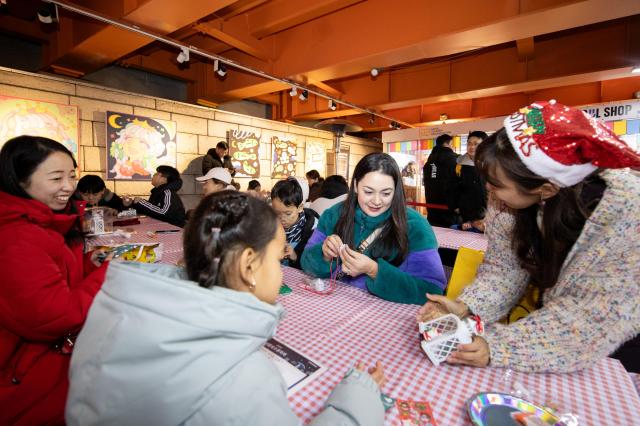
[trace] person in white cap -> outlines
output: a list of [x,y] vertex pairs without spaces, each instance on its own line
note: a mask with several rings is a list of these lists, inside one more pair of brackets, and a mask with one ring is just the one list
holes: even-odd
[[204,196],[227,189],[236,189],[231,184],[232,179],[231,175],[227,169],[222,167],[214,167],[207,172],[204,176],[194,178],[203,184],[202,191]]
[[[418,320],[427,321],[448,312],[463,317],[472,314],[479,315],[488,325],[484,337],[475,337],[472,343],[458,346],[448,359],[449,363],[483,367],[488,365],[528,372],[569,372],[588,368],[610,355],[619,359],[628,370],[638,372],[640,368],[640,345],[637,337],[640,332],[640,238],[640,176],[627,169],[640,169],[640,155],[618,138],[607,126],[580,110],[549,101],[535,103],[507,117],[502,128],[479,145],[475,158],[475,165],[488,183],[489,190],[504,206],[490,206],[487,222],[488,250],[474,280],[455,302],[439,296],[428,295],[429,300],[419,311]],[[529,288],[539,295],[529,316],[506,325],[496,322],[508,315]]]

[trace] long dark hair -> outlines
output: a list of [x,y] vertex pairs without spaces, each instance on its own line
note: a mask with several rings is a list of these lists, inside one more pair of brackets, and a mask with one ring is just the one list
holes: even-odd
[[216,285],[228,288],[226,277],[228,268],[235,260],[237,255],[246,248],[251,248],[260,255],[275,236],[279,222],[273,209],[265,202],[259,199],[237,191],[225,190],[208,195],[201,201],[192,214],[185,228],[183,244],[186,269],[189,279],[198,283],[201,287],[210,288]]
[[[606,187],[605,182],[598,176],[596,171],[575,186],[561,188],[556,195],[546,200],[543,207],[536,204],[524,209],[514,210],[515,224],[512,236],[512,245],[518,257],[521,266],[530,274],[531,284],[542,290],[553,287],[556,283],[565,259],[581,232],[587,219],[598,204]],[[504,185],[496,179],[496,168],[498,163],[508,179],[513,181],[524,195],[550,181],[531,172],[518,157],[509,140],[506,131],[502,128],[486,139],[478,146],[475,158],[476,168],[490,184],[497,187]],[[539,207],[543,209],[543,234],[538,227],[536,219]]]
[[[39,165],[55,152],[60,152],[69,156],[72,160],[75,169],[78,165],[71,152],[64,145],[49,138],[34,136],[18,136],[7,141],[0,151],[0,190],[17,197],[33,199],[23,188],[29,185],[31,177]],[[65,242],[70,245],[83,242],[83,235],[79,217],[65,235]],[[70,202],[68,214],[78,213],[74,204]]]
[[[407,257],[409,251],[407,218],[404,193],[400,171],[394,159],[386,153],[370,153],[361,159],[355,167],[348,195],[336,225],[335,232],[339,235],[343,242],[352,246],[353,242],[355,213],[358,202],[356,192],[357,183],[369,172],[378,172],[390,176],[394,182],[394,195],[390,206],[391,214],[391,219],[384,224],[380,235],[371,246],[370,253],[373,258],[384,258],[397,266]],[[397,254],[391,259],[395,250]]]
[[68,155],[72,159],[74,167],[78,166],[71,152],[63,145],[49,138],[34,136],[18,136],[7,141],[2,148],[0,152],[0,169],[3,171],[0,174],[0,190],[15,196],[23,198],[31,199],[23,187],[27,186],[32,175],[38,166],[48,158],[53,152],[61,152]]

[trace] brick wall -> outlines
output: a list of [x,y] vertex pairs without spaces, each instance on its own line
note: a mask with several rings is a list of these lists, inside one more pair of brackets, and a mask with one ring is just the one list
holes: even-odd
[[[295,138],[298,149],[297,175],[304,176],[305,148],[306,141],[317,141],[325,144],[328,151],[332,148],[332,135],[328,132],[178,102],[115,90],[78,81],[23,72],[0,67],[0,94],[10,96],[79,106],[80,134],[78,160],[81,174],[97,174],[106,178],[106,156],[105,111],[110,111],[133,114],[177,122],[177,167],[185,181],[180,193],[186,208],[193,208],[200,199],[200,188],[194,178],[200,175],[202,156],[221,140],[226,140],[227,130],[249,130],[261,135],[260,155],[261,159],[261,181],[263,188],[269,189],[276,182],[271,179],[271,137]],[[382,150],[381,144],[367,140],[346,136],[341,142],[350,146],[350,177],[357,162],[368,153]],[[139,182],[106,180],[108,187],[118,193],[147,197],[151,188],[150,182]],[[250,178],[236,179],[244,190]],[[332,172],[334,165],[329,161],[327,173]]]

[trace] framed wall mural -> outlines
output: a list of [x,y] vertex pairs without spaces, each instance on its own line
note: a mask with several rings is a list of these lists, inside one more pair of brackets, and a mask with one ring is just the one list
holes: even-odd
[[297,151],[297,146],[295,140],[281,138],[277,136],[273,136],[271,141],[272,143],[272,172],[271,177],[275,179],[282,179],[296,174]]
[[79,120],[78,107],[42,101],[16,98],[0,95],[0,146],[13,137],[24,135],[30,135],[50,138],[63,144],[72,152],[77,160],[79,137]]
[[232,163],[237,172],[235,177],[260,177],[260,172],[259,145],[260,141],[260,135],[249,131],[242,131],[232,130],[228,132],[229,144],[229,149]]
[[176,166],[176,123],[172,121],[167,121],[140,116],[106,111],[107,151],[107,178],[125,180],[150,180],[158,166],[163,165]]
[[305,158],[305,172],[312,170],[317,170],[321,176],[326,177],[326,147],[324,143],[315,141],[309,141],[309,139],[306,143]]

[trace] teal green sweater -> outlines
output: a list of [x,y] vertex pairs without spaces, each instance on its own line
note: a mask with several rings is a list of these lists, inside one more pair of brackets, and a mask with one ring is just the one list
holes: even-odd
[[[354,277],[345,277],[344,282],[366,290],[386,300],[403,303],[422,304],[426,302],[426,293],[442,294],[446,285],[444,270],[437,249],[437,240],[429,224],[419,213],[412,209],[406,209],[408,226],[409,254],[397,267],[389,263],[394,257],[372,259],[378,262],[378,272],[376,278],[372,279],[364,274]],[[309,240],[302,255],[301,265],[304,271],[318,277],[330,277],[330,265],[322,257],[322,245],[326,237],[335,233],[335,226],[342,210],[343,202],[325,211],[321,217],[318,226]],[[390,210],[376,217],[367,216],[358,206],[354,222],[354,238],[349,247],[356,248],[381,224],[390,219]],[[371,257],[370,246],[363,253]]]

